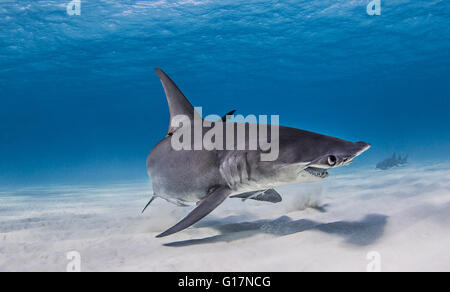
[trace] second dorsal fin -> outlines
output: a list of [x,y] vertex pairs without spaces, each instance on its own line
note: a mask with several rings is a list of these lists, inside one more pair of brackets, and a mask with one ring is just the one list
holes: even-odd
[[171,127],[172,122],[175,117],[183,115],[188,117],[193,125],[194,118],[202,118],[195,110],[191,104],[183,94],[176,84],[175,84],[165,72],[158,68],[155,69],[155,70],[162,83],[166,96],[169,108],[170,114],[170,122],[169,126],[168,135],[171,135],[178,129]]
[[233,110],[231,111],[222,117],[222,122],[225,122],[232,117],[232,116],[236,111],[237,110]]

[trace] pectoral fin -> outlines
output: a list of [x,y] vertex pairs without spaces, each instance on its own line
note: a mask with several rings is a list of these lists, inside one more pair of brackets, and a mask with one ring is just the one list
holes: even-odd
[[159,238],[168,236],[183,230],[191,226],[206,216],[219,206],[229,195],[232,191],[226,187],[220,187],[213,192],[206,198],[188,215],[182,220],[178,223],[166,231],[155,237]]

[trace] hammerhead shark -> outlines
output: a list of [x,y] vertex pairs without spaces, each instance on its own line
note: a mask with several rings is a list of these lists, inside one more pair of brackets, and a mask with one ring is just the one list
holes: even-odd
[[[215,121],[205,121],[172,80],[161,69],[155,68],[156,72],[162,83],[169,107],[170,115],[170,124],[166,137],[159,142],[149,154],[146,165],[153,189],[153,197],[144,209],[148,207],[153,200],[158,197],[181,206],[196,203],[196,208],[177,224],[157,236],[158,238],[168,236],[188,228],[209,214],[229,197],[258,200],[275,203],[281,201],[281,196],[273,189],[283,185],[318,181],[328,176],[328,170],[350,164],[355,158],[370,148],[370,144],[363,142],[353,142],[298,129],[276,125],[232,121],[228,119],[233,112]],[[232,129],[234,134],[230,137],[226,135],[214,139],[230,147],[198,147],[198,140],[207,137],[205,131],[215,127],[222,130],[217,133]],[[267,140],[278,147],[276,156],[271,159],[261,159],[268,154],[269,149],[261,147],[250,147],[256,140],[261,141],[261,132],[256,136],[251,134],[252,127],[267,130]],[[196,134],[194,128],[199,125],[196,121],[200,121],[201,134]],[[188,146],[180,149],[173,146],[181,143]],[[245,130],[244,135],[238,135],[239,128]]]

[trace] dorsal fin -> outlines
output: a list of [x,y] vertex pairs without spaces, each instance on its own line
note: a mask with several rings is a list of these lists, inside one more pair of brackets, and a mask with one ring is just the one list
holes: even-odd
[[191,104],[186,98],[181,91],[165,72],[158,68],[154,68],[161,81],[164,89],[169,107],[170,115],[170,122],[169,126],[168,135],[172,135],[178,128],[172,128],[171,124],[174,117],[181,115],[187,116],[193,125],[194,118],[196,117],[201,119],[201,117],[195,110]]

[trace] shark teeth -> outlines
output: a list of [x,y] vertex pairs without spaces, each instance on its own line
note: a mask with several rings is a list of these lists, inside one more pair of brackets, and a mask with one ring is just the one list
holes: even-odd
[[314,176],[322,178],[326,178],[328,175],[328,173],[326,169],[317,168],[311,167],[309,167],[305,169],[305,171]]

